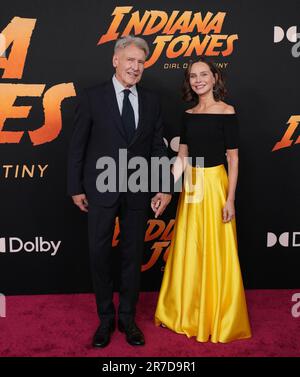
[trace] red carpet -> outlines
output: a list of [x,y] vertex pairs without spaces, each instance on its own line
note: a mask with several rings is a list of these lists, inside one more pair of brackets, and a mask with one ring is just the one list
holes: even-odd
[[155,308],[157,293],[141,293],[138,309],[137,323],[144,330],[147,344],[143,347],[133,347],[127,344],[123,335],[117,331],[113,334],[110,345],[104,349],[93,349],[90,345],[92,335],[98,325],[98,321],[95,309],[94,296],[90,294],[19,296],[13,296],[7,297],[7,309],[6,318],[0,318],[0,356],[90,356],[121,357],[140,356],[161,357],[236,356],[300,356],[299,336],[300,332],[300,318],[294,318],[290,312],[293,304],[291,300],[292,294],[297,290],[252,290],[247,292],[247,299],[253,334],[253,339],[242,341],[237,341],[227,344],[197,343],[194,338],[189,339],[185,336],[173,333],[167,329],[155,327],[153,323],[153,315]]

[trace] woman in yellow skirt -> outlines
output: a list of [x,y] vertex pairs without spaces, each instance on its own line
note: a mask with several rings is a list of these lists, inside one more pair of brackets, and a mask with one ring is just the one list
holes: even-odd
[[[238,172],[238,123],[234,108],[223,101],[226,91],[221,73],[213,63],[201,57],[197,62],[190,62],[185,74],[184,97],[185,101],[195,101],[195,106],[184,113],[178,155],[173,166],[173,174],[176,182],[185,171],[184,186],[179,198],[174,231],[155,314],[155,324],[164,326],[178,333],[193,337],[200,342],[220,342],[224,343],[239,339],[248,339],[251,335],[243,284],[238,257],[234,203]],[[225,152],[228,164],[228,176],[224,165]],[[152,209],[157,212],[158,203],[152,203]],[[199,163],[199,157],[204,157],[204,164]]]

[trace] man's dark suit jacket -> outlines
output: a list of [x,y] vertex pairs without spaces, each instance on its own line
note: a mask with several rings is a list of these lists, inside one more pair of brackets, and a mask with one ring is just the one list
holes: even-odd
[[[167,149],[163,141],[163,128],[160,104],[156,95],[150,91],[137,86],[139,106],[139,120],[135,135],[131,142],[127,144],[125,131],[122,122],[112,80],[103,84],[84,90],[78,98],[78,103],[75,113],[75,127],[70,146],[68,166],[68,193],[73,196],[77,194],[86,193],[89,203],[109,207],[115,204],[120,194],[117,186],[117,192],[108,192],[100,193],[96,187],[96,178],[102,171],[96,168],[96,162],[100,157],[109,156],[115,160],[118,174],[119,160],[119,149],[127,149],[128,159],[137,156],[143,156],[149,163],[152,156],[162,157],[167,155]],[[131,208],[142,209],[149,206],[150,194],[143,192],[127,193],[127,199]]]

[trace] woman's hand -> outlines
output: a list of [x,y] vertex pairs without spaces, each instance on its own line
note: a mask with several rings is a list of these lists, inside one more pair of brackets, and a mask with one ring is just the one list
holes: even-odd
[[225,223],[230,222],[235,216],[235,210],[234,201],[232,200],[227,200],[224,207],[222,211],[222,221]]

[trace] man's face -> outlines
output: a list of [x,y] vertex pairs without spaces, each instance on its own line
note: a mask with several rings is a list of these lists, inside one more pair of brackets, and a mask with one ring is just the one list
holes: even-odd
[[125,87],[128,88],[136,84],[140,81],[144,69],[144,65],[146,57],[144,51],[132,44],[124,48],[119,48],[116,52],[113,57],[113,65],[116,71],[116,77],[121,84]]

